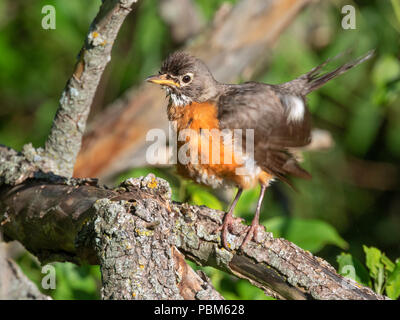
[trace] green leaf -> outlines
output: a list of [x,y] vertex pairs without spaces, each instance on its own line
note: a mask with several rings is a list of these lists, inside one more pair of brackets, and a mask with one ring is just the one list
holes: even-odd
[[392,299],[397,299],[400,295],[400,259],[397,259],[396,262],[394,270],[392,271],[387,280],[386,286],[385,290],[388,297]]
[[384,265],[386,270],[390,273],[393,272],[394,269],[396,265],[383,253],[381,257],[381,261]]
[[348,278],[350,278],[365,286],[371,286],[371,282],[368,271],[359,260],[354,257],[348,253],[340,253],[342,254],[337,256],[336,260],[339,266],[338,269],[338,273]]
[[366,255],[366,264],[369,270],[370,275],[374,280],[374,288],[377,293],[381,294],[383,290],[385,272],[384,274],[384,265],[381,260],[383,254],[382,254],[380,250],[374,247],[368,247],[364,245],[363,248]]
[[319,251],[326,245],[330,244],[335,245],[345,250],[348,246],[347,242],[342,238],[333,227],[324,221],[313,219],[305,219],[282,217],[275,217],[268,220],[265,223],[267,230],[273,232],[275,237],[282,237],[296,244],[304,249],[314,253]]
[[363,248],[366,256],[366,264],[369,270],[370,275],[373,279],[377,279],[379,272],[380,269],[384,269],[384,265],[381,262],[381,258],[382,254],[380,250],[374,247],[368,247],[364,245],[363,244]]

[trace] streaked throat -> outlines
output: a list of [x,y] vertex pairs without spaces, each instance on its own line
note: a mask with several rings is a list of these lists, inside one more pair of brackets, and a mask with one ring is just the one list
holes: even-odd
[[173,105],[176,106],[182,107],[188,105],[192,103],[192,100],[188,97],[182,94],[177,93],[172,90],[172,89],[167,87],[166,89],[167,93],[167,97],[168,95]]

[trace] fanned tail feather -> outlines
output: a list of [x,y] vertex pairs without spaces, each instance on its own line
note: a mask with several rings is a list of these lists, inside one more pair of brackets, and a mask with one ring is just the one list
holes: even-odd
[[322,74],[320,72],[327,64],[345,54],[342,53],[331,59],[326,60],[325,62],[309,71],[308,73],[304,74],[296,79],[286,83],[279,86],[282,88],[291,91],[304,96],[313,91],[319,88],[332,79],[346,72],[352,68],[360,64],[373,57],[375,53],[375,50],[370,50],[369,52],[355,60],[349,62],[341,66],[330,72]]
[[322,64],[312,69],[311,71],[304,75],[308,81],[305,87],[305,95],[319,88],[332,79],[346,72],[352,68],[360,64],[374,56],[375,51],[372,50],[363,56],[353,61],[347,63],[343,65],[328,73],[322,75],[318,73],[325,65],[331,61],[330,59],[326,61]]

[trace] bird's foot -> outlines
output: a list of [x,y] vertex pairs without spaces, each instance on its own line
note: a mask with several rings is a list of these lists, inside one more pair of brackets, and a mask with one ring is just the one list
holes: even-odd
[[259,224],[258,221],[254,221],[253,219],[253,221],[247,232],[246,236],[242,243],[240,247],[240,251],[243,251],[244,247],[245,248],[249,241],[253,240],[259,228],[265,229],[265,227]]
[[232,227],[238,219],[239,220],[241,221],[241,219],[233,216],[234,215],[228,213],[226,213],[226,214],[222,225],[218,227],[215,231],[216,232],[221,232],[221,238],[223,247],[228,250],[232,248],[228,241],[229,232],[232,232]]

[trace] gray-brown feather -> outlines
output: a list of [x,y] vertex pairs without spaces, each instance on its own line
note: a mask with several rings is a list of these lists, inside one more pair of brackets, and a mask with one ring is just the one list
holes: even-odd
[[[246,129],[254,129],[254,158],[257,164],[264,170],[282,179],[288,174],[309,179],[310,175],[305,170],[301,168],[289,150],[292,148],[300,147],[309,144],[311,140],[311,125],[310,114],[306,107],[304,98],[300,96],[298,97],[304,104],[304,112],[301,121],[288,121],[288,111],[290,107],[284,104],[286,94],[280,92],[276,86],[253,82],[240,85],[226,85],[224,92],[218,99],[217,103],[218,107],[218,116],[221,129],[242,129],[244,134]],[[245,146],[247,137],[243,136],[242,146]]]
[[341,66],[330,72],[325,73],[321,74],[320,71],[329,63],[343,54],[339,54],[336,58],[326,60],[325,62],[318,66],[314,68],[305,74],[289,82],[279,85],[280,89],[294,94],[299,94],[304,96],[313,91],[321,87],[329,81],[334,78],[346,72],[356,66],[360,64],[373,57],[375,53],[375,50],[371,50],[363,56],[360,57],[352,61],[346,63]]
[[[218,115],[222,129],[226,128],[233,129],[237,128],[246,129],[254,129],[254,157],[256,162],[263,169],[284,180],[287,174],[305,178],[310,178],[309,173],[302,169],[290,151],[293,148],[305,146],[311,142],[311,117],[306,105],[305,95],[319,88],[332,79],[342,74],[374,56],[373,50],[359,58],[345,64],[328,73],[320,74],[323,67],[331,61],[330,59],[303,75],[289,82],[277,85],[269,85],[261,83],[252,82],[239,85],[225,85],[224,93],[218,98]],[[303,113],[297,113],[294,109],[303,103]]]

